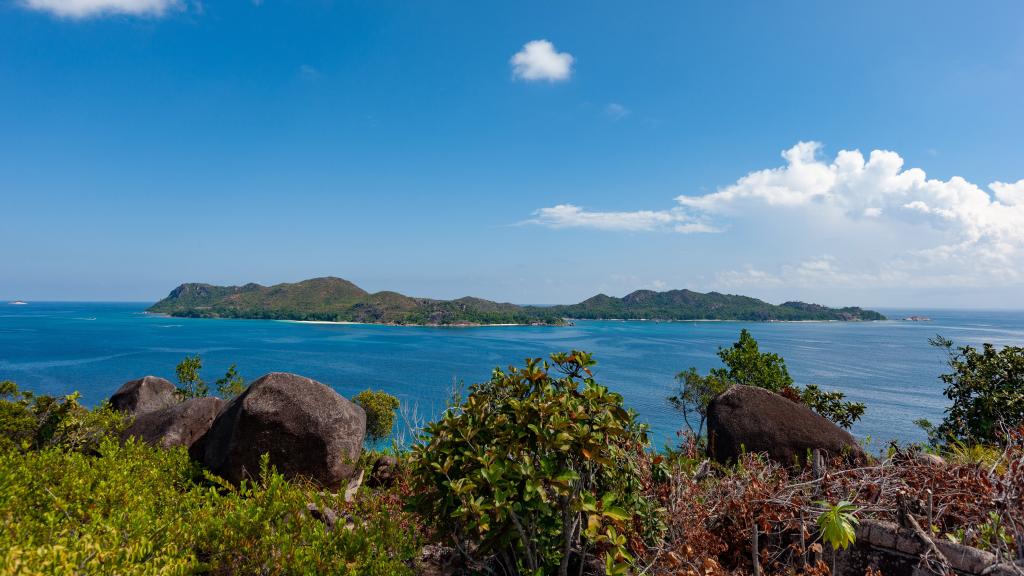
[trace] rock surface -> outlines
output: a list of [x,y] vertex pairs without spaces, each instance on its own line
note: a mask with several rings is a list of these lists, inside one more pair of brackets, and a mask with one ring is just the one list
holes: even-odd
[[122,435],[123,438],[136,437],[148,443],[167,448],[179,446],[190,447],[208,431],[225,403],[219,398],[214,397],[192,398],[184,402],[158,410],[138,414],[131,426],[126,429]]
[[344,487],[353,474],[364,441],[366,416],[364,410],[319,382],[291,373],[270,373],[253,382],[247,390],[226,405],[209,430],[190,450],[190,454],[217,474],[232,482],[259,477],[261,454],[268,453],[271,464],[286,477],[305,477],[329,489]]
[[370,473],[366,483],[370,488],[388,488],[394,485],[399,470],[397,461],[395,457],[390,455],[380,455],[374,462]]
[[734,461],[744,452],[766,452],[770,458],[786,465],[792,465],[805,460],[809,452],[819,448],[826,456],[846,456],[852,460],[858,460],[864,457],[863,451],[849,433],[807,407],[764,389],[741,385],[734,385],[711,401],[707,411],[708,455],[720,462]]
[[111,397],[109,402],[114,409],[136,415],[163,409],[178,403],[180,399],[176,396],[176,386],[164,378],[152,376],[145,377],[124,383]]

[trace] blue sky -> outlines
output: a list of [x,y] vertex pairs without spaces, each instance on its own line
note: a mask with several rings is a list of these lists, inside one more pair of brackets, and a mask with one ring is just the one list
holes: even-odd
[[204,2],[164,0],[4,0],[0,10],[0,298],[155,300],[183,281],[276,283],[324,275],[343,276],[370,290],[390,289],[431,297],[477,296],[523,303],[575,302],[600,291],[618,296],[638,288],[687,288],[748,294],[774,301],[801,299],[835,305],[1020,307],[1024,270],[1024,5],[1019,2],[675,2],[632,4],[593,2]]

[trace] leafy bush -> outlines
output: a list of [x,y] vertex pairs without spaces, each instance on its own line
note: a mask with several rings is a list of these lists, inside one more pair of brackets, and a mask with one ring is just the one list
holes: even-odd
[[[166,450],[130,441],[124,445],[110,439],[100,444],[97,457],[51,448],[23,453],[13,450],[0,450],[0,540],[5,544],[0,552],[0,573],[7,574],[350,574],[389,575],[412,574],[407,564],[419,550],[419,532],[394,497],[363,490],[353,503],[345,504],[343,495],[321,493],[311,486],[289,482],[266,465],[260,482],[232,486],[212,476],[204,476],[182,448]],[[309,502],[321,509],[332,508],[355,519],[350,529],[340,526],[332,530],[307,512]]]
[[622,406],[622,397],[595,383],[590,368],[595,363],[587,352],[551,355],[553,365],[538,359],[527,360],[525,368],[495,369],[489,382],[472,386],[465,402],[457,402],[437,421],[427,426],[423,442],[413,447],[412,468],[416,508],[427,518],[436,519],[438,530],[463,550],[474,550],[480,555],[494,555],[506,573],[567,573],[572,558],[585,563],[587,556],[603,552],[608,573],[623,573],[632,559],[627,542],[657,531],[658,515],[642,494],[644,449],[647,445],[645,430]]
[[27,391],[21,391],[13,381],[2,381],[0,385],[0,449],[11,449],[30,450],[53,446],[69,450],[94,451],[104,437],[120,433],[129,423],[129,418],[104,404],[92,410],[87,409],[78,402],[79,394],[75,393],[59,398],[47,395],[36,395]]
[[[676,375],[676,379],[680,385],[680,392],[668,398],[669,403],[681,413],[687,426],[696,437],[703,437],[707,406],[715,396],[734,384],[738,384],[758,387],[772,391],[804,404],[819,414],[843,427],[848,428],[862,416],[865,410],[863,403],[845,401],[845,394],[838,391],[825,391],[813,384],[801,388],[795,384],[782,357],[775,353],[761,352],[757,342],[747,330],[743,329],[737,342],[728,348],[720,348],[717,354],[723,363],[722,367],[711,369],[708,374],[703,376],[693,367]],[[695,417],[698,421],[698,426],[694,428],[690,420]]]
[[1000,445],[1006,443],[1007,433],[1024,425],[1024,347],[1008,346],[999,349],[986,342],[980,351],[971,346],[954,347],[953,342],[937,335],[930,343],[945,350],[948,356],[947,362],[952,372],[938,376],[946,386],[944,394],[952,402],[941,425],[932,428],[928,422],[923,422],[932,442],[936,444],[945,444],[955,440],[971,444]]
[[396,411],[400,404],[398,398],[383,391],[376,391],[368,389],[356,395],[352,400],[363,408],[366,414],[366,433],[368,442],[375,443],[391,435],[394,424]]

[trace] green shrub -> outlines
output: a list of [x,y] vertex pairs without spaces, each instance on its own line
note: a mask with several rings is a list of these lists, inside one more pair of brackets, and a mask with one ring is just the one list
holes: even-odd
[[[236,487],[202,473],[182,448],[166,450],[130,441],[124,445],[109,439],[100,444],[96,457],[52,448],[22,453],[15,450],[0,450],[0,574],[81,574],[367,574],[371,575],[412,574],[407,565],[420,546],[418,531],[410,528],[409,516],[391,495],[364,491],[349,505],[343,496],[319,492],[312,486],[289,482],[266,465],[259,483],[244,482]],[[340,525],[331,531],[307,512],[307,503],[348,513],[355,521],[350,530]]]
[[622,406],[622,397],[595,383],[589,368],[595,363],[586,352],[552,355],[553,366],[536,358],[527,361],[525,368],[495,369],[489,382],[472,386],[465,402],[457,402],[437,421],[427,426],[423,442],[413,447],[412,465],[414,504],[424,517],[436,519],[438,530],[465,550],[476,550],[480,555],[494,554],[506,573],[567,573],[570,557],[582,558],[603,550],[607,569],[612,573],[625,572],[631,560],[626,537],[637,535],[636,526],[645,526],[649,536],[657,530],[658,515],[641,493],[642,473],[639,465],[647,445],[645,430]]
[[398,398],[383,391],[376,391],[368,389],[361,392],[354,397],[353,401],[364,409],[366,416],[366,433],[368,442],[375,443],[390,436],[394,425],[396,412],[400,404]]
[[36,395],[27,391],[21,391],[13,381],[2,381],[0,385],[0,449],[11,449],[30,450],[53,446],[69,450],[94,451],[104,437],[119,434],[130,422],[130,418],[112,409],[105,403],[94,409],[90,410],[78,403],[79,393],[74,393],[60,398],[47,395]]
[[923,422],[933,444],[945,444],[956,441],[966,444],[1000,445],[1006,443],[1007,433],[1024,426],[1024,347],[1006,346],[1000,349],[986,342],[980,351],[971,346],[954,347],[953,342],[938,335],[930,343],[945,350],[948,356],[947,362],[951,372],[938,376],[946,386],[944,394],[952,402],[941,424],[935,427]]

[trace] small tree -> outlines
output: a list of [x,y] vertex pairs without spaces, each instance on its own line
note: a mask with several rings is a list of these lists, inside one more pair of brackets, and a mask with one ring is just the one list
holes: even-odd
[[952,341],[938,335],[928,342],[948,352],[947,362],[951,372],[938,376],[945,385],[944,395],[952,402],[941,424],[936,427],[925,426],[933,444],[946,444],[954,441],[967,444],[982,444],[999,445],[1005,443],[1005,432],[1024,426],[1024,347],[1006,346],[1000,349],[986,342],[980,351],[971,346],[955,347]]
[[366,438],[368,442],[375,443],[391,435],[395,419],[396,411],[400,404],[398,398],[383,391],[376,391],[368,389],[361,392],[354,397],[353,401],[364,409],[366,416]]
[[[803,403],[816,412],[843,427],[848,428],[863,415],[866,406],[862,403],[845,401],[845,394],[838,391],[825,391],[813,384],[802,388],[795,385],[783,358],[777,354],[760,351],[758,343],[746,329],[742,329],[738,341],[728,348],[719,348],[718,355],[724,366],[711,369],[706,376],[700,375],[695,367],[677,374],[676,379],[680,384],[680,392],[668,398],[669,403],[682,413],[687,426],[698,439],[703,437],[708,404],[715,396],[734,384],[739,384],[763,388],[783,395],[795,401]],[[697,418],[698,426],[694,427],[690,421],[693,416]]]
[[208,395],[208,387],[201,377],[200,372],[202,368],[202,362],[199,355],[187,356],[176,366],[176,373],[179,383],[177,391],[182,398],[186,398],[203,397]]
[[216,385],[219,395],[225,399],[231,399],[241,394],[246,388],[245,380],[237,371],[236,365],[232,364],[225,373],[225,375],[216,381]]

